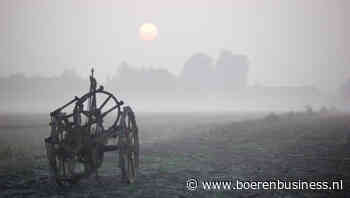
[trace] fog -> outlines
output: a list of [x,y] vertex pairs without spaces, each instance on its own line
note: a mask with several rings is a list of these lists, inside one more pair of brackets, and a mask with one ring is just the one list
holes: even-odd
[[[95,72],[98,83],[97,87],[103,86],[104,89],[114,94],[119,99],[132,106],[137,112],[223,112],[242,111],[246,112],[259,111],[303,111],[307,105],[317,109],[324,107],[332,108],[346,105],[345,100],[349,98],[349,83],[344,83],[337,95],[326,94],[315,87],[311,86],[252,86],[248,84],[249,61],[247,56],[234,54],[230,51],[224,49],[218,58],[214,59],[203,53],[194,54],[186,61],[180,75],[175,75],[164,69],[144,68],[139,68],[123,61],[117,68],[117,72],[102,83]],[[29,77],[19,73],[8,77],[0,78],[2,112],[49,112],[63,105],[75,97],[82,97],[89,89],[89,77],[80,77],[76,70],[70,69],[55,77]],[[97,103],[102,104],[106,98],[103,99]]]
[[[0,82],[0,112],[25,112],[30,111],[47,112],[88,91],[89,82],[88,78],[91,67],[95,68],[97,80],[118,97],[141,111],[243,111],[301,110],[306,105],[312,105],[316,108],[323,106],[336,106],[346,108],[350,93],[349,25],[346,20],[349,16],[350,3],[346,0],[293,0],[289,1],[273,0],[196,1],[192,0],[165,1],[161,0],[141,1],[103,1],[81,0],[42,1],[0,0]],[[157,25],[159,35],[155,40],[147,41],[140,39],[138,27],[147,22]]]

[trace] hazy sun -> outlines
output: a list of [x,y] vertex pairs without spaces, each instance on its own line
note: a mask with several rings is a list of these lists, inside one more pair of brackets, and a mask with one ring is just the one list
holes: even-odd
[[154,24],[150,23],[145,23],[140,27],[139,32],[140,38],[143,40],[152,40],[156,39],[156,38],[158,35],[158,30],[156,26]]

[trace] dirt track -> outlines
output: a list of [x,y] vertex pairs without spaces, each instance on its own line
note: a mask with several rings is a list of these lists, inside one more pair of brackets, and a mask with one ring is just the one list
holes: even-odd
[[[136,183],[129,185],[121,182],[117,165],[117,157],[112,153],[107,155],[100,171],[101,177],[99,183],[93,178],[83,181],[79,184],[67,189],[56,188],[48,184],[47,165],[44,154],[35,154],[35,159],[29,172],[7,172],[2,169],[0,180],[0,197],[153,197],[318,197],[349,197],[350,195],[346,192],[349,188],[350,151],[349,147],[350,117],[345,115],[321,116],[300,116],[289,118],[285,116],[275,120],[268,120],[264,119],[247,121],[236,121],[229,115],[213,116],[205,116],[154,115],[150,116],[140,116],[139,121],[141,136],[141,165]],[[220,192],[199,190],[195,191],[188,191],[186,187],[186,179],[195,178],[201,181],[205,178],[215,178],[220,177],[243,181],[274,181],[278,179],[288,181],[330,181],[343,180],[343,190],[335,191],[328,190],[280,191],[256,190],[224,191]],[[38,140],[47,132],[47,126],[39,124],[33,129],[40,131]],[[2,134],[8,134],[15,129],[2,126]],[[40,145],[32,144],[33,150],[40,149]],[[12,137],[6,137],[9,142]],[[20,130],[26,130],[25,126]],[[41,141],[32,141],[37,143]]]

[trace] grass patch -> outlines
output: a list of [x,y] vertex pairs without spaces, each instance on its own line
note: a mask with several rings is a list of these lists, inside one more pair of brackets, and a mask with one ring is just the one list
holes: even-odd
[[134,184],[129,184],[126,188],[129,193],[132,193],[137,191],[138,189],[136,185]]
[[0,174],[2,175],[15,174],[29,174],[33,173],[34,163],[35,162],[33,156],[29,153],[28,149],[25,149],[18,146],[14,146],[4,145],[0,147]]

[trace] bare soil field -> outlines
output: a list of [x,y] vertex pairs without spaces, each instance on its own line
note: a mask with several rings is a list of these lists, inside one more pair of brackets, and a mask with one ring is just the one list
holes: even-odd
[[[166,197],[182,198],[187,197],[289,197],[350,197],[350,129],[350,115],[346,114],[305,115],[301,113],[293,116],[283,115],[266,117],[264,113],[219,113],[215,114],[203,113],[136,113],[140,133],[141,151],[140,168],[138,172],[137,181],[133,184],[122,183],[116,153],[107,153],[99,173],[101,179],[97,182],[93,176],[73,186],[64,188],[52,185],[48,180],[48,168],[43,141],[49,134],[48,115],[12,114],[0,115],[0,197],[147,197],[151,198]],[[274,181],[278,180],[287,181],[342,181],[343,190],[266,190],[262,189],[254,190],[203,190],[201,181],[219,179],[218,178],[243,181]],[[198,189],[192,191],[187,189],[186,182],[190,178],[195,178],[199,183]]]

